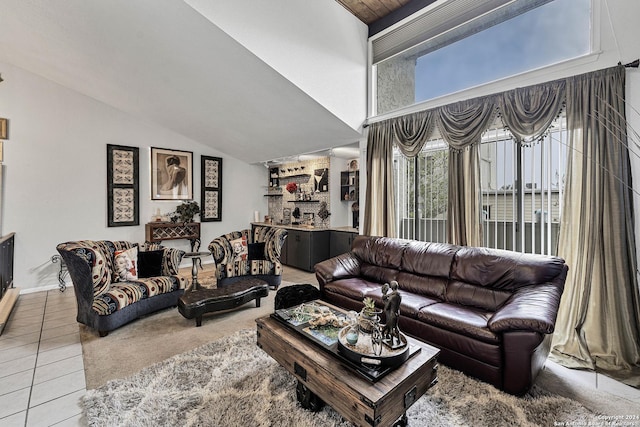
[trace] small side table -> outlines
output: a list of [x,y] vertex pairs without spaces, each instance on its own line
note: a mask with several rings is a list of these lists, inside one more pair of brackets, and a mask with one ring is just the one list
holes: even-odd
[[184,255],[184,258],[191,258],[193,263],[192,268],[192,278],[191,291],[197,290],[199,286],[198,279],[198,267],[203,270],[202,264],[201,257],[206,256],[210,254],[209,252],[189,252]]

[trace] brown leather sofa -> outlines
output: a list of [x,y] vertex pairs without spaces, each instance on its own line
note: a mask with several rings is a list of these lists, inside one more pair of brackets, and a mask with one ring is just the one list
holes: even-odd
[[348,309],[361,310],[363,297],[371,297],[382,308],[381,284],[394,280],[398,281],[402,300],[399,327],[403,332],[423,340],[441,349],[439,360],[445,364],[489,383],[511,394],[522,395],[530,389],[547,358],[560,300],[568,269],[563,259],[557,257],[527,254],[483,248],[378,237],[357,236],[352,245],[352,251],[317,264],[315,270],[323,300]]

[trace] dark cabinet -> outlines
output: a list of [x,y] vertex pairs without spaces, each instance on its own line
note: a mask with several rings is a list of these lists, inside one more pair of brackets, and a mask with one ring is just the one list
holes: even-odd
[[345,253],[350,252],[353,241],[358,234],[354,232],[338,231],[331,230],[330,239],[330,257],[334,257]]
[[315,264],[329,258],[329,246],[330,236],[329,231],[324,230],[320,231],[305,231],[292,229],[288,229],[288,235],[285,241],[282,252],[281,261],[284,264],[307,271],[312,272]]

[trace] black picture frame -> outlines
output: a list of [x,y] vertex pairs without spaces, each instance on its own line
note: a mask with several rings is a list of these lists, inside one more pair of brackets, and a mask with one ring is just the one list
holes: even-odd
[[107,144],[107,203],[108,207],[107,218],[107,223],[108,227],[130,226],[135,226],[139,225],[139,148],[126,146]]
[[151,147],[151,200],[193,200],[193,153],[189,151],[167,149],[155,147]]
[[200,218],[202,222],[207,222],[222,221],[222,188],[223,166],[223,159],[219,157],[205,156],[201,156],[201,209]]

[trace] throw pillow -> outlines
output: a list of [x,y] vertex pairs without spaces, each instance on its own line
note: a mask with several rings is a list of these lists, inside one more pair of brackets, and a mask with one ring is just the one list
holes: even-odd
[[266,260],[265,253],[265,242],[260,242],[258,243],[254,243],[248,244],[248,260]]
[[237,261],[246,260],[248,253],[247,242],[246,237],[243,237],[236,239],[230,241],[231,246],[233,253],[233,257],[232,261]]
[[116,251],[114,255],[114,282],[122,282],[132,280],[136,280],[138,277],[137,269],[138,251],[137,246],[123,251]]
[[151,277],[162,276],[162,265],[164,250],[160,249],[161,250],[145,251],[140,251],[138,254],[138,278],[147,278]]

